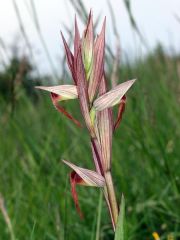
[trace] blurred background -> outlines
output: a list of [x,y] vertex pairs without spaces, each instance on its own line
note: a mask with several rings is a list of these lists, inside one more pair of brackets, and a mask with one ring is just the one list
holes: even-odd
[[[114,135],[112,163],[112,168],[116,190],[119,200],[123,191],[126,201],[126,223],[127,239],[131,240],[140,239],[156,239],[152,233],[157,232],[162,239],[180,239],[180,169],[179,165],[180,149],[180,16],[180,0],[174,0],[168,1],[112,0],[58,0],[49,1],[37,0],[1,0],[0,17],[0,169],[0,239],[23,239],[70,240],[99,239],[106,240],[113,239],[113,234],[110,223],[108,213],[97,189],[78,187],[79,200],[85,219],[80,219],[75,209],[70,192],[69,175],[69,169],[60,162],[62,158],[67,159],[83,167],[93,168],[89,138],[85,128],[79,129],[54,109],[48,94],[39,92],[33,88],[37,85],[52,85],[72,82],[67,66],[64,48],[60,36],[61,30],[70,46],[72,46],[74,31],[74,18],[76,14],[81,33],[86,23],[89,10],[93,10],[95,33],[99,32],[105,15],[107,17],[106,36],[106,63],[105,68],[109,86],[134,78],[139,79],[128,94],[126,110],[120,128]],[[81,119],[78,103],[74,101],[61,104],[77,118]]]

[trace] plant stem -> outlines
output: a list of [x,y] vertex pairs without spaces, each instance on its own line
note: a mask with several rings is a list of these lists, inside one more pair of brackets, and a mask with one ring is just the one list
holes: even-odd
[[116,226],[117,221],[118,217],[118,208],[115,192],[113,183],[111,173],[110,171],[107,171],[104,176],[105,178],[107,191],[109,203],[110,203],[111,212],[113,221],[113,224]]
[[102,198],[103,194],[102,196],[102,191],[100,191],[99,201],[98,208],[97,217],[97,221],[96,236],[96,240],[99,240],[100,238],[100,231],[101,219],[102,205]]
[[107,186],[105,186],[103,192],[104,192],[104,196],[106,201],[107,207],[108,207],[111,219],[112,225],[114,231],[115,233],[115,225],[114,220],[112,214],[112,212],[110,204],[108,197]]
[[13,240],[15,240],[15,238],[12,225],[11,220],[4,205],[4,200],[2,196],[1,195],[0,193],[0,211],[1,211],[5,221],[7,225],[7,227],[9,231],[10,235],[10,239]]

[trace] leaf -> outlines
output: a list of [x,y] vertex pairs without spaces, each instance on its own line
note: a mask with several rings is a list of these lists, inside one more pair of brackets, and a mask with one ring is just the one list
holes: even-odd
[[135,79],[124,82],[118,85],[114,88],[108,92],[101,96],[99,98],[95,100],[93,105],[96,110],[98,111],[102,111],[104,109],[109,108],[119,103],[121,103],[120,102],[122,98],[129,89],[134,83],[137,80]]
[[125,231],[124,227],[125,223],[124,225],[125,217],[125,200],[123,195],[122,194],[120,208],[120,212],[118,217],[117,226],[116,224],[115,239],[113,240],[125,240]]
[[104,69],[104,61],[105,43],[105,30],[106,20],[105,18],[103,25],[100,35],[97,38],[94,47],[94,57],[92,71],[93,71],[90,77],[88,90],[89,96],[90,101],[92,102],[97,89],[99,85],[103,75]]
[[60,85],[56,86],[36,86],[37,89],[43,90],[56,94],[60,96],[59,101],[65,100],[74,99],[78,98],[77,87],[74,85]]

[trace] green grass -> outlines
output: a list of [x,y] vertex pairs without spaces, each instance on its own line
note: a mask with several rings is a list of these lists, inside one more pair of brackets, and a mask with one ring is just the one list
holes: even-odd
[[[84,214],[84,220],[79,219],[71,197],[69,179],[69,169],[60,162],[62,158],[69,160],[81,166],[93,168],[92,160],[87,131],[76,127],[68,120],[55,111],[47,94],[41,92],[39,100],[34,104],[23,94],[19,99],[13,116],[7,113],[8,106],[1,97],[0,104],[0,191],[4,198],[7,211],[11,220],[16,240],[34,239],[41,240],[75,240],[94,239],[97,233],[101,239],[106,240],[113,239],[111,225],[105,203],[102,203],[102,211],[98,208],[99,196],[99,190],[92,188],[78,187],[79,198],[81,207]],[[114,136],[113,147],[112,168],[117,195],[120,201],[122,191],[125,195],[126,207],[126,224],[128,240],[145,239],[152,239],[152,232],[157,231],[166,240],[169,233],[173,233],[176,239],[180,239],[180,182],[179,178],[180,174],[179,162],[180,150],[180,132],[179,81],[176,62],[162,56],[154,55],[143,61],[138,61],[133,66],[123,65],[120,71],[121,81],[137,77],[138,81],[129,92],[126,110],[120,127]],[[0,239],[11,239],[2,214],[0,214]],[[81,119],[77,102],[70,102],[66,105],[77,118]],[[96,227],[100,220],[100,230]]]

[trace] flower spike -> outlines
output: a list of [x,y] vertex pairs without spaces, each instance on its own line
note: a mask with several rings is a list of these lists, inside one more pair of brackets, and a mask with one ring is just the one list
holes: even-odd
[[[77,210],[80,216],[82,217],[82,213],[79,206],[78,197],[76,190],[76,185],[92,186],[102,188],[109,211],[112,223],[113,229],[115,232],[119,212],[112,178],[111,169],[112,142],[113,132],[119,125],[122,119],[122,115],[125,109],[126,95],[127,92],[134,83],[135,79],[119,84],[114,88],[108,91],[107,92],[106,79],[104,70],[105,48],[105,37],[106,17],[105,19],[100,33],[94,41],[93,22],[92,12],[90,11],[87,24],[83,34],[82,39],[80,36],[77,21],[75,16],[74,53],[72,53],[62,33],[61,34],[65,49],[67,61],[74,83],[74,85],[69,85],[49,86],[50,87],[41,86],[36,88],[50,92],[53,104],[57,110],[73,121],[76,125],[80,126],[80,123],[69,114],[59,103],[60,101],[72,99],[78,99],[80,105],[80,109],[90,136],[91,142],[91,148],[95,167],[95,171],[79,167],[64,160],[62,161],[71,168],[70,179],[72,196]],[[113,106],[119,104],[117,119],[114,122],[113,115]]]

